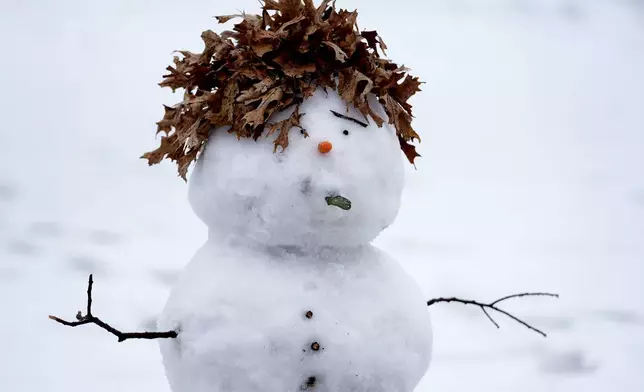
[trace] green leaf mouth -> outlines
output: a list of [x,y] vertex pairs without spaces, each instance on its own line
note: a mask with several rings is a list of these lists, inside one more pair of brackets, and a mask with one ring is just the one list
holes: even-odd
[[340,208],[344,210],[350,210],[352,205],[351,201],[348,199],[344,197],[337,195],[333,195],[335,196],[329,196],[325,198],[327,205],[334,206]]

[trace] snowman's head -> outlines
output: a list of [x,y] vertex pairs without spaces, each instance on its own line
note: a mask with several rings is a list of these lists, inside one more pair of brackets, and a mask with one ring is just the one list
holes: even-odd
[[[319,89],[300,106],[302,129],[291,129],[288,148],[274,152],[274,140],[278,135],[262,136],[256,141],[250,138],[239,138],[223,129],[214,129],[189,181],[189,199],[195,212],[208,226],[212,235],[222,238],[234,237],[261,244],[289,246],[357,245],[366,243],[374,238],[395,219],[399,208],[404,176],[403,157],[395,130],[385,125],[380,128],[371,121],[367,123],[359,111],[352,108],[347,111],[347,106],[336,91]],[[276,120],[290,117],[289,111],[276,114]]]
[[158,148],[143,155],[151,165],[167,159],[177,162],[179,175],[185,179],[191,164],[198,161],[190,182],[190,199],[195,211],[216,236],[246,238],[250,241],[274,245],[354,245],[368,242],[393,221],[399,206],[403,180],[401,150],[412,164],[418,155],[411,142],[420,138],[412,126],[412,107],[408,101],[419,90],[419,79],[408,74],[408,69],[382,57],[386,46],[376,31],[358,31],[356,11],[336,9],[335,3],[323,0],[315,7],[313,0],[299,1],[276,0],[263,3],[261,15],[244,14],[217,17],[220,23],[233,19],[241,19],[232,30],[218,34],[210,30],[202,32],[203,53],[179,52],[160,85],[184,90],[183,101],[166,109],[163,119],[158,122],[158,132],[165,133]]

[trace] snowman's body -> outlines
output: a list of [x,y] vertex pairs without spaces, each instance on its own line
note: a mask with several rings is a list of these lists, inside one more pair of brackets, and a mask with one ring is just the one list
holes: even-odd
[[290,392],[304,389],[312,382],[318,391],[411,392],[428,367],[431,334],[426,307],[416,285],[394,260],[370,245],[349,249],[325,249],[313,255],[277,249],[250,249],[207,242],[183,273],[166,310],[166,316],[178,321],[181,338],[162,342],[167,376],[175,392],[232,391]]
[[[271,139],[239,140],[222,130],[214,132],[190,182],[190,200],[197,214],[208,225],[210,238],[181,274],[160,320],[160,329],[177,329],[180,337],[160,342],[168,379],[174,392],[286,392],[304,390],[336,392],[412,392],[429,366],[432,338],[430,321],[423,296],[413,280],[394,259],[368,243],[393,221],[398,211],[403,183],[402,155],[393,130],[372,124],[366,127],[330,111],[360,119],[356,111],[348,111],[336,92],[318,92],[302,104],[304,134],[293,129],[287,150],[274,154]],[[353,202],[349,211],[327,204],[326,197],[339,195]],[[317,149],[321,142],[329,143],[333,149]]]

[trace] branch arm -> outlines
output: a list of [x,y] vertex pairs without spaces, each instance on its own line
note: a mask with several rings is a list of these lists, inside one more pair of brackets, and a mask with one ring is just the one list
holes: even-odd
[[430,299],[427,303],[427,307],[440,303],[447,303],[454,302],[466,305],[473,305],[479,307],[490,321],[498,328],[500,328],[499,324],[492,318],[488,311],[489,310],[493,310],[506,316],[529,329],[545,337],[548,336],[544,332],[506,311],[497,307],[496,305],[509,299],[531,296],[545,296],[559,298],[558,294],[547,293],[543,292],[537,292],[533,293],[522,293],[509,295],[498,299],[490,303],[482,303],[477,301],[461,299],[456,297],[438,298]]
[[49,316],[50,319],[66,326],[72,327],[76,327],[88,324],[94,324],[117,337],[119,342],[122,342],[129,339],[152,339],[173,338],[177,338],[178,334],[176,331],[154,332],[123,332],[113,327],[92,314],[92,301],[93,275],[89,275],[87,294],[87,314],[84,315],[79,311],[76,316],[77,321],[71,322],[55,316]]

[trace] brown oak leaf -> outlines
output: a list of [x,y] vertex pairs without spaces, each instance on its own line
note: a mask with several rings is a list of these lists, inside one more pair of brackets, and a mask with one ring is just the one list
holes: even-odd
[[177,108],[171,107],[164,105],[164,109],[165,111],[163,119],[156,123],[157,125],[157,134],[161,132],[165,132],[166,136],[170,134],[178,119],[179,114],[180,114]]
[[266,120],[279,105],[284,92],[282,87],[276,87],[265,93],[261,98],[261,102],[257,108],[246,113],[242,119],[243,128],[247,128],[249,126],[252,128],[264,123]]
[[[274,123],[267,124],[268,131],[266,136],[268,137],[279,129],[279,133],[277,137],[274,142],[274,152],[276,152],[278,147],[281,147],[283,152],[288,147],[289,143],[288,134],[291,128],[296,127],[303,130],[300,122],[301,118],[304,114],[299,112],[299,105],[297,105],[294,110],[292,114],[287,119]],[[305,136],[309,136],[308,135],[305,130]]]
[[273,50],[274,48],[273,44],[269,42],[256,42],[258,43],[252,42],[251,45],[252,50],[260,57]]
[[417,92],[421,91],[419,87],[422,82],[420,82],[418,77],[411,77],[409,74],[403,81],[403,82],[395,87],[395,96],[397,100],[401,103],[406,103],[408,99],[412,96]]
[[417,157],[421,157],[421,155],[417,153],[416,148],[416,147],[406,141],[401,137],[399,135],[398,139],[402,150],[405,155],[410,163],[415,165],[415,158]]
[[377,39],[378,35],[377,31],[373,30],[374,31],[363,31],[359,34],[367,41],[368,47],[372,49],[376,54],[377,52],[377,43],[378,43]]
[[369,102],[364,102],[357,106],[362,115],[368,120],[368,117],[371,117],[379,128],[384,124],[384,119],[377,114],[371,107],[368,103]]
[[283,24],[277,31],[277,33],[281,33],[285,32],[288,28],[302,21],[306,20],[306,18],[303,14]]
[[242,102],[246,103],[259,97],[263,94],[269,89],[273,87],[277,82],[277,80],[272,78],[265,78],[257,83],[253,84],[251,88],[241,93],[236,99],[237,102]]
[[346,102],[353,103],[357,106],[361,102],[366,101],[366,96],[371,90],[373,83],[367,76],[356,70],[352,71],[354,72],[346,71],[340,72],[338,89],[341,96]]
[[161,142],[159,147],[152,151],[144,153],[141,158],[147,159],[149,165],[157,164],[161,162],[167,155],[171,155],[176,149],[175,140],[177,135],[173,135],[169,136],[161,136]]
[[223,24],[227,22],[232,19],[240,17],[244,17],[244,15],[240,14],[235,14],[231,15],[227,15],[217,16],[215,17],[220,24]]
[[346,61],[348,57],[347,55],[339,46],[332,42],[328,41],[323,41],[322,43],[327,46],[334,50],[336,60],[341,61],[339,62],[344,62]]
[[382,99],[385,110],[389,118],[389,123],[395,126],[398,135],[406,141],[412,141],[417,138],[420,142],[420,137],[413,129],[411,125],[411,117],[391,95],[385,95]]
[[234,105],[239,89],[237,83],[234,79],[229,81],[223,91],[219,105],[218,111],[212,110],[205,114],[205,118],[209,120],[211,124],[215,126],[230,125],[232,124],[234,117]]
[[200,34],[205,46],[198,63],[208,63],[213,56],[216,60],[224,58],[228,55],[233,48],[233,44],[223,37],[211,30],[207,30]]

